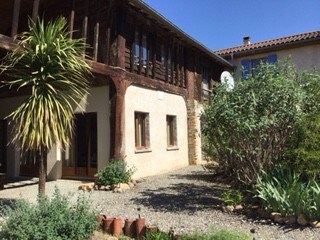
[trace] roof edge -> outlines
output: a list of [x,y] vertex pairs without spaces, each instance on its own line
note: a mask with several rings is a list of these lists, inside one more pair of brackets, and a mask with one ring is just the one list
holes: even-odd
[[195,47],[204,52],[214,59],[218,62],[224,65],[229,68],[233,68],[233,65],[229,62],[217,54],[213,51],[209,49],[204,45],[186,33],[170,21],[151,7],[141,0],[130,0],[128,1],[132,3],[146,11],[151,15],[154,15],[155,18],[159,18],[157,19],[163,22],[162,23],[166,25],[177,33],[181,35],[188,40],[190,44],[191,44]]

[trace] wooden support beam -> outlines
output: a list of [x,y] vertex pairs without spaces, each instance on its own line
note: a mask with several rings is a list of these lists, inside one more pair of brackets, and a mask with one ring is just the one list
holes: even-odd
[[0,49],[4,49],[10,51],[14,49],[17,45],[16,44],[13,40],[14,39],[5,35],[0,34]]
[[18,26],[19,20],[20,10],[21,0],[14,0],[14,2],[13,17],[12,22],[11,37],[14,38],[17,34],[18,30]]
[[73,36],[74,27],[75,11],[75,0],[71,0],[72,9],[71,10],[69,17],[69,29],[70,33],[69,36],[72,40]]
[[109,26],[108,25],[106,32],[106,40],[105,38],[106,44],[106,54],[104,62],[105,64],[109,65],[110,53],[110,36],[111,30]]
[[[83,38],[85,43],[87,43],[88,31],[88,0],[85,0],[85,14],[84,18],[82,22],[82,38]],[[85,53],[84,54],[85,56]]]
[[93,57],[94,61],[97,61],[98,59],[99,41],[99,35],[100,17],[100,0],[97,0],[95,1],[96,5],[96,21],[94,29],[94,35],[93,52]]
[[39,9],[40,0],[34,0],[33,4],[32,19],[34,22],[37,20]]

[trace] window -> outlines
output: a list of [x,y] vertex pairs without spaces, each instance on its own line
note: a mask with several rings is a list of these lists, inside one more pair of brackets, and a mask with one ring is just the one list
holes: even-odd
[[135,65],[139,65],[140,59],[140,39],[139,32],[137,31],[135,31],[134,44],[133,50],[134,58],[134,63]]
[[242,74],[242,79],[245,80],[247,79],[249,73],[254,75],[254,71],[261,62],[265,63],[274,64],[277,62],[277,55],[275,54],[273,54],[266,57],[253,59],[244,59],[241,61],[241,65],[242,69],[241,68]]
[[141,149],[148,148],[149,146],[149,117],[148,113],[136,112],[135,113],[135,146],[137,149]]
[[142,67],[146,67],[147,63],[147,56],[148,52],[147,45],[147,36],[144,32],[142,35],[140,32],[136,30],[135,32],[134,41],[133,51],[134,57],[134,63],[135,65],[139,65],[141,60]]
[[207,67],[202,67],[202,87],[203,97],[204,99],[208,99],[211,92],[210,90],[209,79],[209,71]]
[[177,133],[176,120],[176,116],[168,115],[167,114],[166,121],[167,139],[167,146],[169,147],[173,147],[177,146]]

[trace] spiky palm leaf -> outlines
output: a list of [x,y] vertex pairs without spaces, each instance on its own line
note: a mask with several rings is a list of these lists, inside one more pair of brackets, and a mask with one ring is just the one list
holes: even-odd
[[31,93],[16,110],[8,116],[12,119],[14,128],[13,141],[18,141],[22,151],[29,150],[39,151],[42,146],[49,150],[54,143],[60,146],[68,146],[72,130],[73,108],[88,91],[88,81],[89,67],[82,57],[85,50],[85,46],[82,40],[68,38],[69,34],[66,20],[61,17],[46,24],[41,19],[36,22],[29,20],[29,31],[17,36],[18,43],[18,47],[11,52],[7,54],[1,67],[3,73],[9,76],[9,80],[3,82],[4,85],[15,89],[30,88]]
[[38,157],[39,163],[39,191],[40,199],[45,196],[45,191],[47,152],[54,144],[64,147],[69,144],[72,131],[73,109],[88,92],[88,78],[90,73],[90,69],[83,57],[86,45],[80,39],[70,39],[66,20],[61,17],[46,24],[40,18],[36,23],[29,19],[29,31],[17,36],[18,46],[6,55],[1,66],[1,73],[8,75],[8,80],[2,82],[2,86],[7,86],[11,89],[28,89],[30,93],[16,110],[13,111],[8,117],[13,123],[13,130],[12,141],[17,142],[22,153],[29,150],[33,152]]

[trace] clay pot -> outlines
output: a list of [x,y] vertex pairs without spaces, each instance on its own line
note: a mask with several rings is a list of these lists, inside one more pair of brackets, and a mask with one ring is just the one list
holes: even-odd
[[112,227],[113,231],[112,232],[114,236],[118,237],[123,233],[122,228],[122,219],[120,218],[114,218],[113,223],[113,229]]
[[136,221],[136,233],[139,240],[144,238],[146,235],[146,231],[145,218],[137,218]]
[[109,234],[112,234],[113,228],[113,224],[114,218],[105,218],[103,222],[103,230]]
[[134,238],[136,237],[136,221],[131,219],[125,219],[124,230],[124,234],[129,237]]
[[100,214],[97,219],[98,223],[101,224],[104,220],[105,218],[106,220],[106,216],[104,214]]
[[103,228],[103,223],[106,217],[104,214],[100,214],[97,219],[98,224],[98,228],[101,228],[99,229]]

